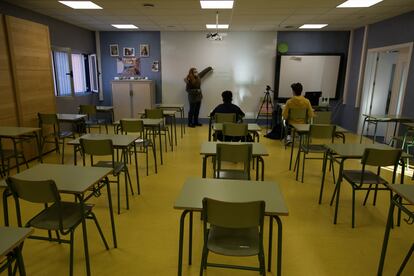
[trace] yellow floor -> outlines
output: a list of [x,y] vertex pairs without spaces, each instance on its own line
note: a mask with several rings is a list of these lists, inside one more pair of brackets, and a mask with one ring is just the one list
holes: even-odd
[[[389,197],[387,193],[379,195],[377,206],[362,206],[363,192],[357,193],[356,217],[356,229],[351,229],[351,189],[345,182],[341,194],[338,225],[332,224],[334,208],[329,206],[329,200],[333,190],[332,178],[328,177],[323,203],[319,206],[317,202],[319,192],[321,172],[321,161],[307,161],[305,183],[295,181],[294,173],[288,170],[290,151],[284,149],[280,141],[261,137],[261,141],[269,150],[270,156],[265,158],[265,179],[275,181],[280,185],[289,208],[290,216],[282,218],[283,226],[283,260],[282,275],[375,275],[377,269],[389,203]],[[123,209],[120,215],[115,215],[118,243],[118,248],[106,251],[93,224],[88,221],[88,233],[92,275],[177,275],[178,238],[180,211],[173,210],[173,203],[185,179],[190,176],[201,176],[201,158],[199,154],[200,144],[207,139],[207,126],[201,128],[187,129],[183,138],[178,138],[178,147],[164,155],[164,165],[159,166],[158,174],[154,173],[151,160],[150,175],[145,177],[145,159],[140,157],[141,196],[134,195],[130,199],[130,211]],[[69,270],[69,246],[42,241],[26,240],[24,248],[24,258],[28,275],[67,275]],[[403,221],[402,226],[392,231],[385,267],[384,275],[394,275],[407,251],[413,242],[412,228]],[[187,247],[185,247],[183,275],[198,275],[202,240],[201,222],[196,214],[194,222],[193,265],[187,265]],[[91,202],[95,204],[95,212],[111,245],[110,225],[105,192],[100,198],[93,198]],[[85,275],[85,268],[81,227],[75,234],[75,275]],[[208,268],[205,275],[259,275],[254,272],[213,268]],[[243,258],[237,259],[211,255],[209,259],[241,264],[257,265],[257,258]],[[28,218],[38,210],[26,204],[23,207],[24,217]],[[59,156],[55,153],[50,153],[44,160],[49,163],[58,162]],[[414,275],[414,262],[412,259],[407,266],[404,275]],[[66,164],[73,164],[72,148],[67,146]],[[346,168],[358,168],[358,162],[349,161]],[[130,166],[131,175],[136,189],[134,168]],[[356,136],[347,135],[348,142],[357,141]],[[11,216],[14,217],[14,206],[9,201]],[[275,260],[274,258],[272,272],[266,275],[275,275]],[[116,190],[112,188],[114,201],[116,205]],[[32,162],[30,166],[35,166],[38,162]],[[267,232],[266,232],[265,249],[267,244]],[[407,178],[407,183],[414,182]]]

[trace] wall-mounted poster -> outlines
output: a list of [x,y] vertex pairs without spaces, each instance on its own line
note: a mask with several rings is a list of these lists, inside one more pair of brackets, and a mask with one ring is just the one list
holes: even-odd
[[149,44],[140,44],[140,57],[149,57],[150,53],[149,52]]
[[108,45],[110,46],[110,56],[114,57],[118,57],[119,55],[119,51],[118,44],[112,44]]
[[131,47],[124,47],[123,50],[123,56],[126,57],[134,57],[135,55],[135,48]]
[[151,69],[152,69],[152,72],[159,72],[159,61],[153,61]]
[[140,62],[139,58],[134,57],[132,58],[124,58],[122,59],[123,67],[123,72],[121,73],[123,77],[132,77],[140,75]]

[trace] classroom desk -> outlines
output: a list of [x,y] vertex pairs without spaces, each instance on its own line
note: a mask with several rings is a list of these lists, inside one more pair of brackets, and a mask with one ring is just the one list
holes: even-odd
[[[153,145],[156,146],[155,139],[156,135],[155,135],[158,130],[159,136],[159,149],[161,165],[163,164],[162,145],[161,137],[160,132],[161,132],[161,128],[164,122],[164,119],[157,119],[137,118],[125,118],[121,120],[139,120],[143,121],[144,127],[151,130],[152,132]],[[118,133],[121,128],[120,121],[115,121],[114,123],[115,133]],[[155,165],[157,161],[155,159]]]
[[75,130],[80,133],[86,133],[86,130],[85,121],[87,117],[87,115],[83,114],[66,114],[58,113],[57,116],[59,122],[68,123],[70,123]]
[[[107,189],[108,204],[114,247],[116,248],[117,244],[114,220],[110,187],[108,175],[112,173],[112,168],[92,167],[86,167],[69,165],[55,164],[39,164],[13,176],[18,179],[38,181],[51,179],[55,181],[58,191],[62,193],[75,195],[77,199],[81,204],[82,208],[82,214],[85,215],[84,208],[85,202],[96,194],[90,189],[94,186],[101,190],[105,185]],[[91,275],[90,266],[85,218],[83,216],[82,225],[87,275]],[[3,207],[5,224],[7,227],[9,223],[8,214],[7,196],[11,196],[4,179],[0,183],[0,187],[5,188],[3,194]]]
[[413,122],[414,120],[413,118],[405,117],[397,115],[373,115],[363,114],[364,118],[362,129],[360,137],[360,143],[362,143],[362,139],[365,127],[365,124],[367,124],[367,132],[370,124],[374,124],[374,134],[373,143],[375,143],[376,139],[377,127],[378,123],[395,123],[393,135],[395,137],[396,135],[397,127],[399,123],[404,123]]
[[[140,194],[140,189],[138,167],[138,161],[135,140],[139,138],[138,136],[134,135],[107,134],[106,134],[86,134],[76,139],[70,141],[66,144],[74,146],[74,164],[77,165],[77,151],[81,152],[80,145],[80,138],[86,139],[90,139],[101,140],[108,139],[112,140],[112,142],[114,149],[120,149],[122,153],[121,154],[121,159],[124,163],[124,167],[128,165],[127,163],[129,150],[132,146],[134,148],[135,166],[138,194]],[[127,209],[129,209],[128,190],[126,188],[126,195],[127,193],[126,199]],[[127,174],[125,174],[125,183],[127,183]]]
[[[260,137],[261,136],[257,133],[261,131],[261,127],[256,123],[249,123],[248,126],[248,132],[253,134],[253,141],[255,141],[256,136],[257,138],[257,142],[259,142]],[[212,128],[214,132],[215,133],[219,131],[222,131],[223,128],[223,124],[221,123],[214,123]],[[214,133],[213,136],[214,138]],[[209,140],[210,142],[210,139]]]
[[[293,131],[292,136],[291,151],[289,165],[289,170],[291,170],[292,161],[293,159],[293,155],[295,140],[295,134],[297,133],[299,136],[299,146],[302,144],[303,136],[309,133],[310,129],[310,124],[291,124]],[[338,135],[342,137],[343,141],[344,144],[345,142],[345,136],[344,134],[349,132],[348,130],[343,128],[339,126],[336,126],[335,135],[335,136]]]
[[[170,126],[171,132],[170,130],[171,141],[175,139],[175,145],[177,146],[176,120],[176,116],[177,111],[173,110],[163,110],[163,114],[164,118],[170,118]],[[139,112],[138,115],[140,115],[142,119],[145,119],[145,112]],[[171,142],[171,149],[173,152],[173,143]]]
[[[387,248],[389,239],[390,231],[393,225],[393,217],[395,206],[397,206],[401,210],[408,215],[409,219],[414,219],[414,213],[406,208],[403,204],[402,200],[408,201],[407,202],[412,205],[414,204],[414,185],[388,184],[386,184],[389,189],[395,193],[391,201],[386,225],[379,263],[377,275],[382,275],[384,266]],[[401,275],[402,272],[414,248],[414,243],[408,252],[411,252],[410,255],[407,255],[399,269],[396,275]]]
[[155,106],[158,108],[166,110],[175,110],[175,111],[180,113],[181,121],[181,125],[180,123],[181,129],[181,139],[183,136],[184,133],[185,135],[185,125],[186,123],[184,119],[185,116],[184,111],[184,104],[156,104]]
[[[0,227],[0,259],[7,256],[7,265],[4,265],[4,268],[11,265],[11,263],[15,258],[19,269],[19,274],[23,276],[26,275],[23,259],[22,252],[22,245],[25,239],[33,232],[33,228],[9,227]],[[2,268],[0,265],[0,272],[2,272]]]
[[96,106],[96,108],[97,112],[104,113],[110,113],[111,117],[111,123],[115,122],[114,121],[114,110],[113,106]]
[[[1,143],[1,139],[5,138],[7,139],[11,139],[13,143],[13,149],[16,159],[16,164],[17,172],[20,172],[18,159],[17,154],[18,153],[17,146],[17,140],[21,139],[30,138],[35,138],[38,152],[38,158],[41,163],[42,161],[42,152],[40,138],[40,134],[38,133],[42,130],[40,128],[26,127],[12,127],[0,126],[0,143]],[[0,150],[1,148],[1,144],[0,145]],[[4,160],[2,160],[3,164]]]
[[[328,153],[325,158],[330,155],[333,160],[339,160],[340,166],[337,181],[333,195],[331,200],[331,204],[332,204],[336,194],[334,220],[334,224],[338,223],[337,222],[337,218],[339,202],[340,190],[343,175],[342,174],[344,166],[345,161],[349,159],[362,159],[363,155],[366,148],[383,149],[395,149],[385,144],[328,144],[324,146],[328,149]],[[319,199],[319,205],[322,200],[323,189],[326,170],[326,165],[327,161],[324,159],[323,177],[322,175],[320,194]],[[401,158],[402,165],[401,178],[401,184],[404,180],[404,159],[408,157],[409,155],[403,152]]]
[[265,201],[265,215],[270,217],[269,228],[268,268],[269,273],[271,271],[272,245],[273,219],[275,219],[278,225],[277,266],[277,275],[281,275],[282,257],[282,223],[279,216],[288,216],[289,214],[287,206],[278,184],[272,181],[258,181],[236,180],[210,179],[191,177],[186,180],[174,204],[174,209],[183,210],[180,220],[179,247],[178,266],[178,275],[182,275],[182,263],[184,235],[184,224],[186,215],[190,213],[189,222],[189,265],[191,265],[192,259],[192,222],[193,212],[202,212],[202,202],[203,198],[207,197],[222,201],[233,202],[244,202],[261,200]]
[[259,143],[243,142],[203,142],[201,146],[200,154],[203,155],[202,173],[202,177],[206,179],[207,163],[207,158],[216,156],[216,146],[218,143],[233,144],[252,144],[252,155],[257,158],[256,161],[256,181],[259,177],[259,161],[261,164],[261,180],[264,181],[264,161],[263,156],[268,156],[269,154],[265,146]]

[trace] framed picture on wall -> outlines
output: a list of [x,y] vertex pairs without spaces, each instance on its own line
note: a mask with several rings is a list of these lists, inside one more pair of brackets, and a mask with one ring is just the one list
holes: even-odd
[[159,61],[153,61],[151,69],[152,69],[152,72],[159,72]]
[[123,50],[123,56],[126,57],[134,57],[135,55],[135,48],[131,47],[124,47]]
[[149,57],[149,44],[140,44],[140,57]]
[[118,44],[112,44],[108,45],[110,46],[110,56],[114,57],[118,57],[119,55],[119,51]]

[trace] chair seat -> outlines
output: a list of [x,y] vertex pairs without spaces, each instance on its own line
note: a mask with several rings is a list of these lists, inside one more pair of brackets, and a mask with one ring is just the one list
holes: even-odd
[[249,180],[247,175],[243,172],[245,171],[237,170],[222,170],[219,172],[215,172],[219,175],[218,176],[217,178],[226,179],[236,179],[245,180]]
[[71,131],[60,131],[58,134],[59,138],[63,138],[72,137],[74,136],[74,133]]
[[324,145],[311,144],[309,145],[303,145],[302,148],[303,151],[317,153],[322,153],[328,150],[326,148]]
[[[53,205],[44,210],[31,220],[29,221],[27,225],[36,228],[48,230],[59,230],[59,209],[57,205],[53,203]],[[62,221],[63,229],[67,229],[72,228],[81,222],[82,218],[81,207],[80,203],[70,202],[61,202],[61,209]],[[92,209],[93,205],[85,205],[85,214],[90,213]]]
[[125,167],[123,162],[114,162],[114,164],[112,164],[112,161],[100,161],[94,164],[95,167],[101,167],[114,168],[113,173],[113,175],[117,175],[122,171],[123,171]]
[[226,228],[215,226],[211,226],[208,237],[207,245],[208,249],[216,253],[225,255],[236,256],[248,256],[257,255],[259,252],[259,237],[258,228],[246,228],[238,229]]
[[[386,180],[381,177],[370,171],[365,171],[363,179],[363,184],[383,184],[388,183]],[[361,180],[362,171],[358,170],[344,170],[343,173],[343,177],[349,182],[354,185],[355,184],[359,184]]]

